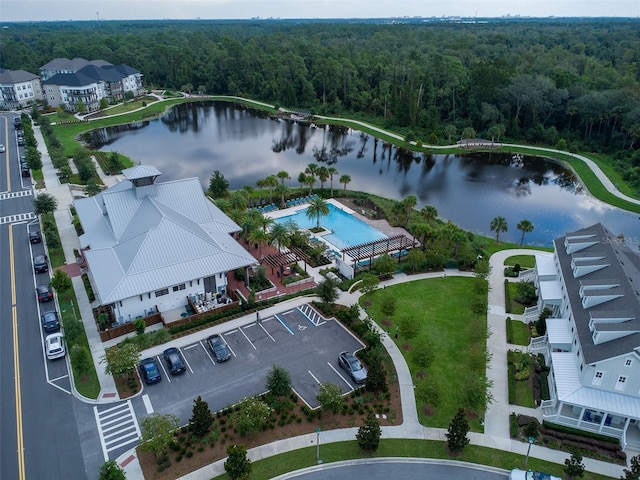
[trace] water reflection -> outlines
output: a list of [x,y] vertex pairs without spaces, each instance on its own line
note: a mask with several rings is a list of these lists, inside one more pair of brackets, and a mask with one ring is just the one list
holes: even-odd
[[337,184],[341,175],[350,175],[348,189],[361,190],[400,200],[413,193],[418,199],[418,209],[429,203],[436,207],[441,217],[450,219],[464,228],[489,235],[490,220],[498,215],[505,216],[510,230],[500,238],[518,242],[521,233],[514,227],[520,220],[527,219],[534,223],[536,229],[525,237],[530,244],[550,245],[553,238],[600,221],[614,232],[637,237],[640,232],[638,216],[609,206],[590,197],[581,191],[572,172],[551,161],[527,156],[517,160],[511,155],[491,153],[461,155],[421,154],[397,147],[364,133],[340,126],[321,128],[268,117],[265,113],[223,103],[187,103],[173,108],[162,118],[133,125],[99,129],[84,137],[87,142],[100,149],[118,151],[139,162],[155,164],[163,173],[162,179],[167,180],[198,176],[205,190],[213,170],[220,170],[229,181],[232,189],[254,184],[260,179],[283,170],[287,171],[292,179],[286,184],[296,188],[298,174],[310,163],[319,162],[337,169],[339,173],[333,177],[337,192],[344,186]]

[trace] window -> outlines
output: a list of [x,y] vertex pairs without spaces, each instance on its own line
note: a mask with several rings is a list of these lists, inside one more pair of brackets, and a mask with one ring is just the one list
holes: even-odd
[[601,371],[596,371],[593,378],[592,383],[593,385],[600,386],[602,382],[603,374],[603,372]]
[[169,292],[168,288],[166,288],[161,290],[155,291],[155,296],[158,297],[165,295],[167,295]]
[[184,290],[185,288],[185,284],[181,284],[179,285],[173,286],[173,292],[179,291],[180,290]]
[[627,378],[626,376],[619,376],[616,384],[615,387],[616,390],[622,391],[624,390]]
[[625,366],[627,367],[631,367],[632,365],[632,361],[633,363],[632,359],[626,359],[625,362]]

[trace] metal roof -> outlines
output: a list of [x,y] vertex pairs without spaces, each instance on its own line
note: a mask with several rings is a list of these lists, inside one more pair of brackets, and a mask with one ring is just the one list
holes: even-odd
[[[240,231],[239,227],[204,196],[198,178],[154,184],[153,194],[138,196],[138,188],[127,180],[93,197],[75,200],[74,204],[85,232],[81,239],[81,245],[91,247],[85,253],[100,301],[105,304],[165,288],[174,285],[255,264],[256,260],[231,237],[230,233]],[[143,171],[135,167],[128,172],[143,178]],[[145,170],[148,175],[154,177],[159,173],[155,168]]]
[[569,318],[548,318],[546,322],[548,341],[551,345],[565,344],[570,345],[573,341],[573,336],[570,330]]

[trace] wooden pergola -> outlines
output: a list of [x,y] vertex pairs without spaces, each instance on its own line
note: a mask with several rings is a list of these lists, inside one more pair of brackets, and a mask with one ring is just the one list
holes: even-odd
[[[342,250],[343,260],[345,260],[345,255],[347,255],[357,262],[364,259],[368,259],[371,261],[377,256],[387,253],[397,251],[401,252],[406,249],[416,247],[417,241],[410,239],[404,235],[400,234],[395,236],[353,246]],[[401,255],[397,256],[399,260]]]
[[303,252],[299,247],[292,247],[286,252],[280,252],[276,254],[271,254],[264,257],[263,262],[267,265],[271,267],[271,272],[272,274],[276,271],[274,270],[299,261],[303,261],[304,263],[305,273],[307,268],[308,255]]

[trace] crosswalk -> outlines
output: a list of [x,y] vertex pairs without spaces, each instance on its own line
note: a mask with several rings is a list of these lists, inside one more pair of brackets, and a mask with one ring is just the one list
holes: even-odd
[[0,201],[29,196],[32,196],[33,194],[32,190],[19,190],[21,191],[8,192],[4,192],[0,193]]
[[0,218],[0,225],[12,223],[12,224],[25,222],[30,221],[36,218],[35,213],[31,212],[23,213],[5,216]]
[[131,400],[110,407],[99,411],[97,406],[93,407],[105,461],[109,461],[109,452],[116,450],[133,443],[137,443],[141,434],[132,405]]

